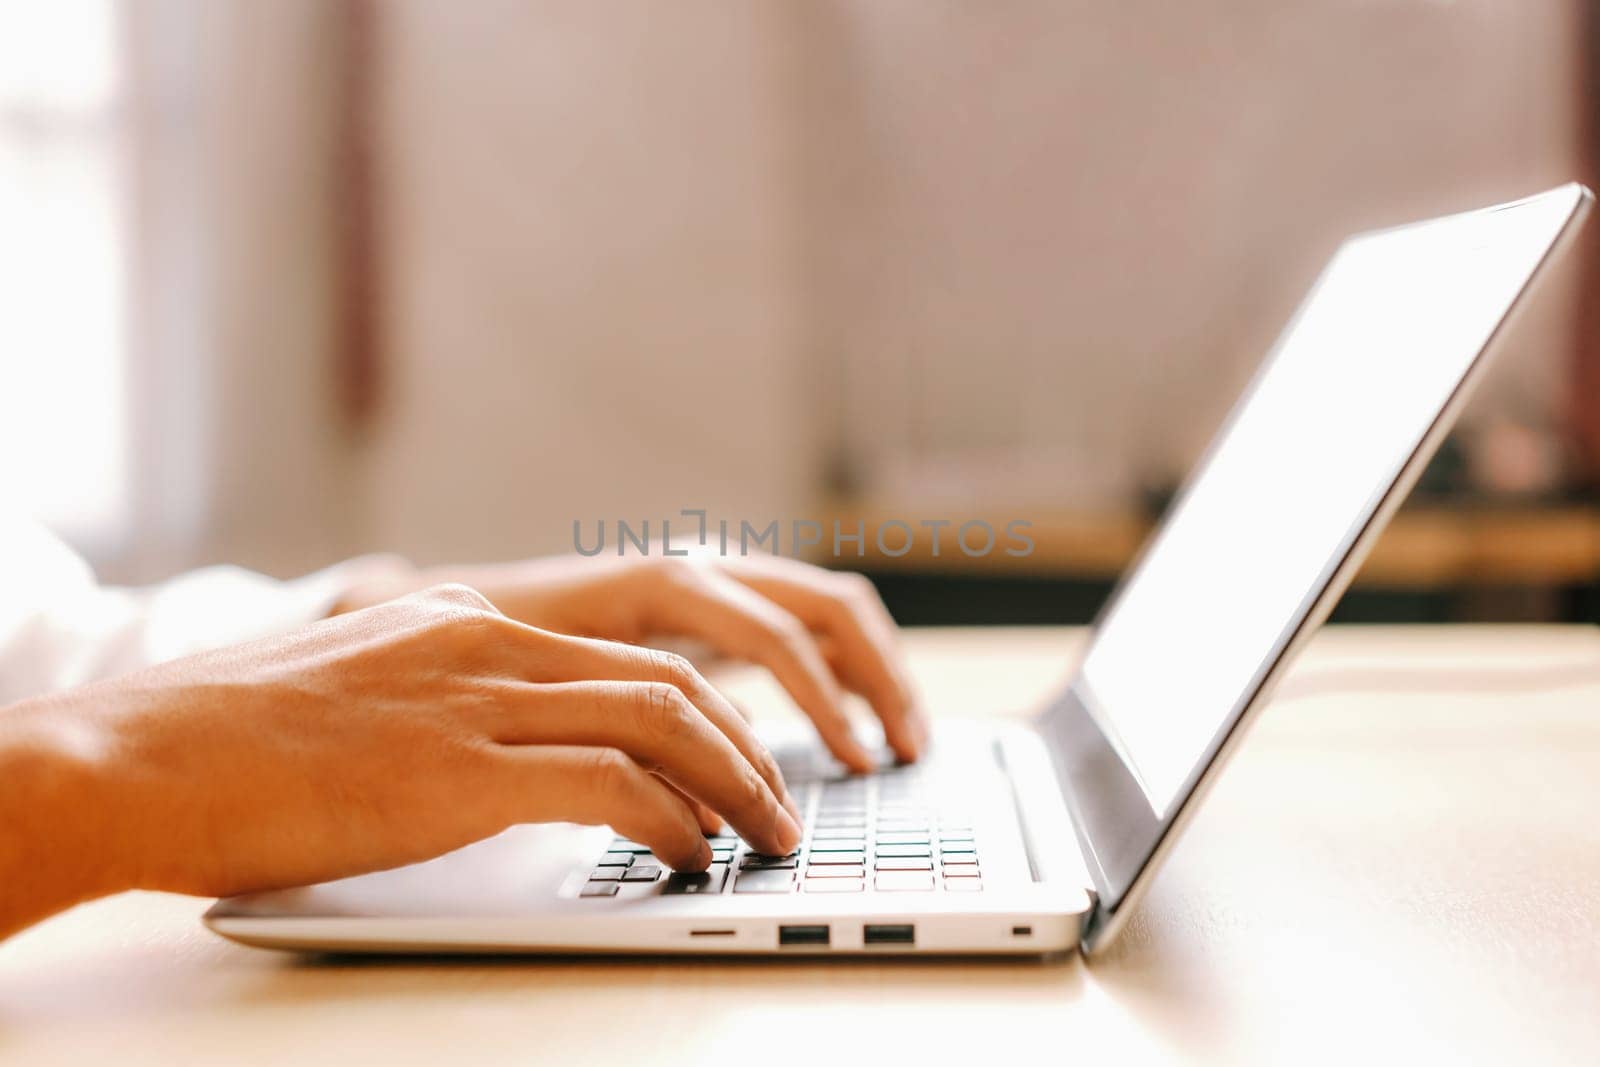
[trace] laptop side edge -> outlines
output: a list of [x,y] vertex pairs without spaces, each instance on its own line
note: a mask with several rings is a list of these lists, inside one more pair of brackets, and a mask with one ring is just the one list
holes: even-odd
[[[1275,686],[1336,605],[1378,539],[1446,437],[1551,263],[1567,251],[1594,198],[1581,184],[1572,183],[1535,196],[1466,214],[1493,212],[1555,197],[1564,205],[1559,228],[1396,476],[1377,492],[1366,521],[1357,526],[1315,586],[1299,620],[1275,650],[1235,718],[1224,726],[1216,746],[1163,824],[1149,808],[1131,770],[1096,721],[1079,690],[1079,672],[1030,725],[1042,735],[1051,757],[1092,886],[1092,909],[1084,923],[1081,949],[1090,957],[1111,946],[1137,908],[1157,872],[1272,695]],[[1178,501],[1191,489],[1256,392],[1283,343],[1317,295],[1327,274],[1323,271],[1184,482]],[[1129,837],[1153,833],[1154,843],[1140,860],[1131,883],[1120,889],[1111,883],[1106,857],[1127,851]],[[1157,528],[1125,571],[1095,619],[1087,649],[1160,534]],[[1149,818],[1141,827],[1129,828],[1128,819],[1138,819],[1141,806]]]

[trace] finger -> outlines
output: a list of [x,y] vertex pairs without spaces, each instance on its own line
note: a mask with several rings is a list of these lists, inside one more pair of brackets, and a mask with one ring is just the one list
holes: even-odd
[[713,856],[692,811],[670,788],[617,749],[552,746],[506,746],[499,749],[495,765],[506,771],[504,820],[508,823],[565,821],[591,825],[610,825],[618,834],[645,845],[670,866],[679,870],[705,870]]
[[652,603],[648,622],[654,627],[707,640],[726,654],[765,666],[813,722],[828,749],[849,768],[863,772],[872,770],[875,762],[855,736],[843,708],[841,692],[812,636],[797,618],[772,601],[714,569],[679,570],[671,589]]
[[[929,732],[926,719],[920,712],[914,711],[905,717],[905,729],[910,735],[910,751],[901,748],[893,731],[885,726],[885,736],[895,752],[896,757],[903,761],[916,760],[926,753],[929,739]],[[847,653],[838,641],[824,633],[818,635],[818,644],[831,670],[842,679],[849,679],[853,668],[847,660]],[[861,692],[861,688],[847,680],[846,684],[854,691]]]
[[702,831],[707,836],[714,836],[721,833],[725,826],[723,820],[709,807],[680,790],[667,779],[658,775],[661,779],[693,812]]
[[611,679],[626,681],[663,682],[679,689],[725,735],[762,778],[795,820],[801,819],[799,809],[789,793],[778,765],[750,725],[714,687],[683,656],[612,642],[529,631],[556,643],[535,673],[543,676],[537,681],[551,682]]
[[903,667],[892,620],[871,582],[859,575],[830,573],[799,565],[792,569],[782,566],[793,561],[763,561],[752,566],[731,565],[731,576],[795,615],[808,628],[828,637],[842,682],[865,697],[884,726],[886,740],[900,759],[916,759],[926,742],[927,724]]
[[678,688],[663,682],[586,681],[522,686],[520,698],[500,700],[487,732],[499,744],[599,747],[622,750],[646,770],[666,778],[679,791],[725,817],[741,836],[761,851],[785,853],[799,843],[800,826],[757,771],[724,734]]

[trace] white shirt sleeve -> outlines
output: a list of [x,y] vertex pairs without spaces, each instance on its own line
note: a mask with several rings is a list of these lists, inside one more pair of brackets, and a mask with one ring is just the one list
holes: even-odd
[[280,581],[233,566],[212,567],[185,574],[159,585],[138,589],[100,586],[88,563],[38,523],[0,511],[0,706],[192,653],[281,633],[324,617],[358,577],[378,565],[375,556],[355,559],[293,581]]

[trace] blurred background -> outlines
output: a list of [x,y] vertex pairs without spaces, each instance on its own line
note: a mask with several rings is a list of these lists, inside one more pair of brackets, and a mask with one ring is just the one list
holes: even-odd
[[[846,559],[874,574],[905,622],[1086,621],[1341,237],[1353,231],[1505,200],[1596,173],[1600,133],[1600,16],[1582,0],[1212,0],[1095,4],[1061,0],[807,0],[803,2],[415,0],[0,0],[0,486],[89,554],[110,579],[135,583],[222,559],[289,576],[356,552],[387,548],[426,563],[570,551],[574,523],[674,517],[682,507],[757,521],[1030,520],[1038,550],[1026,560],[950,553]],[[1592,619],[1600,550],[1600,324],[1593,308],[1600,258],[1593,240],[1567,259],[1521,320],[1491,380],[1339,612],[1349,619]]]

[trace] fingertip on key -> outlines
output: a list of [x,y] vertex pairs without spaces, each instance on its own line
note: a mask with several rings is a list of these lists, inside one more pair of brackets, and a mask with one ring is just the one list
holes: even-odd
[[926,750],[931,739],[932,730],[930,721],[924,709],[919,705],[914,705],[908,717],[919,752]]
[[802,831],[798,820],[785,809],[780,809],[777,821],[776,829],[778,841],[781,848],[780,854],[786,854],[798,846],[802,836]]

